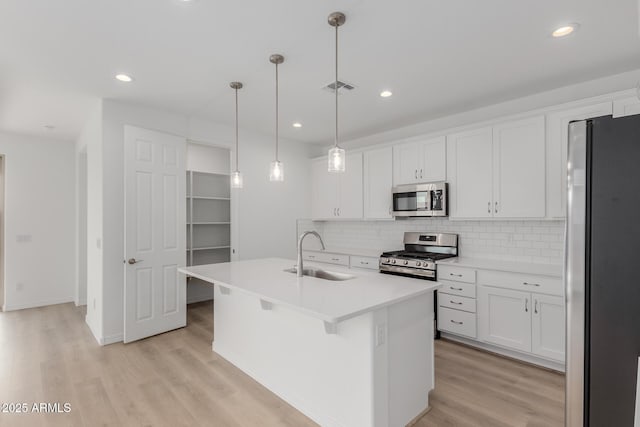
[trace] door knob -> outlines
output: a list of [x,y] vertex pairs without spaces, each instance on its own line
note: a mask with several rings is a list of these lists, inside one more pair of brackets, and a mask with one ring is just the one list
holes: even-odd
[[137,260],[134,258],[130,258],[127,262],[132,265],[143,261],[144,260]]

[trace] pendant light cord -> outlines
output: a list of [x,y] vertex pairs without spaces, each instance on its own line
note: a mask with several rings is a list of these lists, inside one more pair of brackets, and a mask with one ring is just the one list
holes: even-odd
[[238,172],[239,156],[238,134],[238,90],[239,89],[235,88],[235,130],[236,154],[235,158],[236,162],[236,172]]
[[276,82],[276,106],[275,110],[276,118],[276,127],[275,131],[276,141],[276,161],[279,161],[278,155],[279,153],[278,147],[279,139],[279,89],[278,66],[278,63],[275,64]]
[[334,87],[335,93],[335,139],[334,146],[338,148],[338,24],[335,27],[335,89]]

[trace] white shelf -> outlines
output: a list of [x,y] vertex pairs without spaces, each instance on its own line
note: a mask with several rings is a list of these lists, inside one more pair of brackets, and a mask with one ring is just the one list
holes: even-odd
[[187,199],[202,200],[214,200],[229,201],[232,200],[228,197],[218,197],[200,196],[187,196]]
[[191,223],[187,223],[187,225],[228,225],[231,223],[229,222],[195,222]]
[[224,249],[230,249],[230,246],[214,246],[210,247],[195,247],[191,249],[194,251],[215,250]]

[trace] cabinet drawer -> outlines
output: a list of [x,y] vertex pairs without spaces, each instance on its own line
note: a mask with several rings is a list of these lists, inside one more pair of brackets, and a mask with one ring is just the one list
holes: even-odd
[[527,274],[513,273],[484,270],[478,270],[478,283],[490,286],[506,288],[520,291],[531,292],[561,296],[563,295],[563,286],[562,279],[548,276],[542,276]]
[[378,270],[379,266],[379,258],[368,257],[358,256],[350,256],[350,268],[362,268],[367,269]]
[[345,266],[349,266],[349,255],[338,254],[323,252],[303,252],[303,260],[327,263]]
[[456,267],[444,265],[438,265],[437,270],[438,280],[447,280],[459,282],[470,283],[476,283],[476,270],[472,269]]
[[473,298],[463,297],[456,295],[452,295],[440,292],[439,291],[437,295],[438,303],[439,307],[449,308],[474,313],[476,312],[476,300]]
[[443,286],[438,292],[472,298],[476,298],[476,286],[472,284],[445,281],[441,281]]
[[438,329],[441,331],[449,332],[473,338],[477,337],[476,328],[476,314],[451,309],[443,307],[438,307],[438,320],[437,318]]

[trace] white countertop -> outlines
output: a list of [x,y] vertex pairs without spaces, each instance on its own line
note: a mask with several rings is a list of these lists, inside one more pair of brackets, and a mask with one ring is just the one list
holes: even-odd
[[219,285],[250,294],[261,300],[290,308],[331,323],[335,323],[433,291],[440,287],[440,283],[380,273],[374,271],[352,270],[336,266],[325,267],[311,262],[305,262],[305,267],[314,266],[327,270],[355,275],[355,278],[344,281],[330,281],[306,276],[299,279],[295,274],[282,271],[294,266],[296,261],[278,258],[259,259],[179,268],[179,272]]
[[503,261],[499,260],[465,257],[456,257],[437,261],[437,265],[448,265],[483,269],[528,274],[532,274],[549,276],[562,278],[563,272],[563,266],[552,264],[530,263]]
[[378,258],[384,251],[376,249],[366,248],[355,248],[333,247],[327,247],[324,251],[320,248],[303,248],[303,251],[308,252],[323,252],[336,254],[347,255],[359,256],[372,257]]

